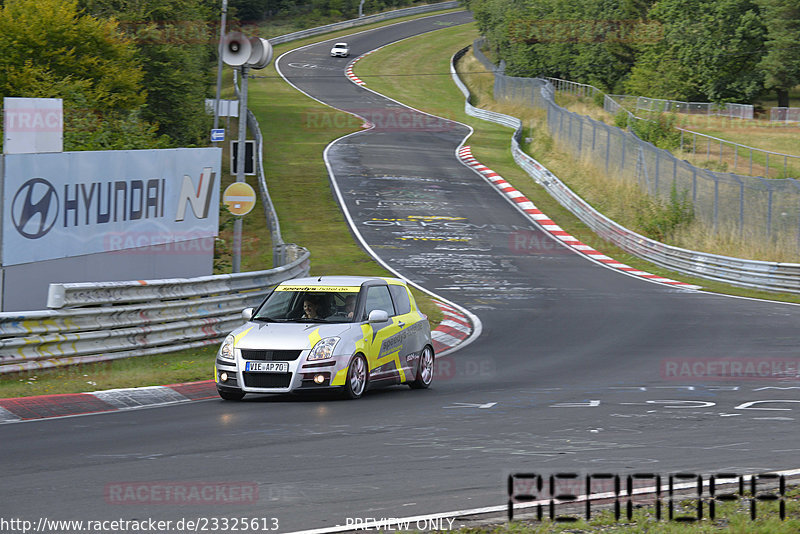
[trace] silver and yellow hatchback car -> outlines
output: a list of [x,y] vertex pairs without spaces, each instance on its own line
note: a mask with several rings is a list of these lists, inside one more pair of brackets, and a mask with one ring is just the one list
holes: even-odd
[[428,388],[434,376],[434,352],[427,317],[420,312],[406,282],[395,278],[340,276],[324,276],[289,280],[278,285],[257,308],[247,308],[241,313],[246,323],[227,336],[216,355],[215,378],[219,395],[225,400],[240,400],[248,393],[285,393],[325,389],[339,389],[346,398],[359,398],[370,387],[405,383],[414,388]]

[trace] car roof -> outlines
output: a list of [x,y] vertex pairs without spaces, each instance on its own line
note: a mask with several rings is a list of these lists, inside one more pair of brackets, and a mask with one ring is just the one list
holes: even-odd
[[341,42],[337,43],[333,46],[336,47],[342,46],[346,47],[348,46],[346,42]]
[[401,284],[406,285],[402,279],[388,277],[366,276],[336,275],[324,275],[322,276],[298,278],[282,282],[278,285],[308,286],[321,287],[334,287],[343,286],[347,287],[360,286],[366,282],[386,282],[394,285]]

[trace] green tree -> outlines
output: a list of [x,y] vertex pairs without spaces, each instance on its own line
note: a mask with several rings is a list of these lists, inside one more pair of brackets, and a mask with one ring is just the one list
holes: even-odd
[[219,6],[215,0],[174,0],[167,2],[160,0],[82,0],[85,8],[96,16],[115,18],[135,46],[143,68],[144,85],[147,89],[145,103],[140,115],[146,122],[157,124],[157,133],[169,136],[175,143],[183,146],[204,143],[211,122],[205,112],[204,101],[213,85],[218,33],[217,17]]
[[56,97],[72,98],[79,94],[84,98],[87,104],[100,111],[137,109],[143,102],[146,96],[142,89],[142,70],[133,46],[118,30],[117,24],[79,13],[76,0],[7,0],[0,10],[0,93],[7,96]]
[[796,0],[757,0],[767,31],[767,37],[765,42],[766,52],[758,66],[765,72],[765,88],[776,91],[778,99],[778,107],[789,107],[789,90],[800,83],[800,50],[797,45],[800,41],[800,3]]
[[649,17],[663,25],[664,38],[659,42],[642,45],[627,87],[630,93],[648,96],[686,100],[737,101],[749,101],[763,90],[764,73],[757,67],[762,57],[765,29],[758,8],[752,0],[661,0],[649,11]]
[[142,86],[143,71],[136,57],[136,50],[112,21],[103,20],[80,13],[74,0],[9,0],[0,9],[0,95],[62,99],[64,111],[64,149],[69,150],[85,150],[159,148],[167,146],[167,140],[157,135],[153,126],[139,116],[139,109],[147,98]]
[[636,31],[652,0],[626,0],[622,2],[610,2],[603,0],[588,0],[581,2],[556,0],[468,0],[467,5],[473,12],[481,32],[488,40],[491,48],[499,58],[506,61],[508,74],[518,76],[548,76],[569,79],[614,88],[626,77],[633,63],[632,43],[637,37]]

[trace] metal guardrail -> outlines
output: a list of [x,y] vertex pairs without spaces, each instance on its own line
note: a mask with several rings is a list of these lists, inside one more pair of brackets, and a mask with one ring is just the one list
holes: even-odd
[[[515,160],[529,175],[563,206],[601,237],[626,251],[652,263],[677,272],[710,280],[719,281],[742,287],[794,293],[800,293],[800,264],[758,261],[735,258],[688,250],[664,244],[631,231],[601,214],[569,188],[541,164],[520,149],[519,143],[522,133],[522,122],[514,117],[473,107],[469,102],[471,95],[469,90],[459,77],[454,64],[470,49],[469,45],[455,54],[451,60],[451,76],[465,97],[465,112],[471,116],[514,128],[511,143],[512,153]],[[554,89],[546,80],[541,80],[541,97],[551,100]]]
[[353,19],[304,30],[271,38],[269,38],[269,42],[273,45],[280,44],[322,34],[340,30],[369,24],[386,20],[430,12],[457,8],[460,4],[460,0],[449,1],[407,8],[381,13],[365,16],[357,19]]
[[240,312],[243,308],[257,305],[273,286],[284,280],[309,274],[309,251],[300,248],[299,257],[291,263],[270,270],[186,279],[92,283],[50,284],[47,306],[52,310],[41,311],[0,313],[0,374],[174,351],[217,343],[231,330],[242,323]]

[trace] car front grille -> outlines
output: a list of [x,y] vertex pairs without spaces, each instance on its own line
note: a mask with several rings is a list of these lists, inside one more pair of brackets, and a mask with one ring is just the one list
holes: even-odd
[[271,350],[249,349],[241,349],[242,358],[245,360],[280,361],[293,361],[298,359],[302,351],[300,350]]
[[291,382],[292,373],[272,373],[250,372],[243,372],[245,387],[262,388],[288,388]]

